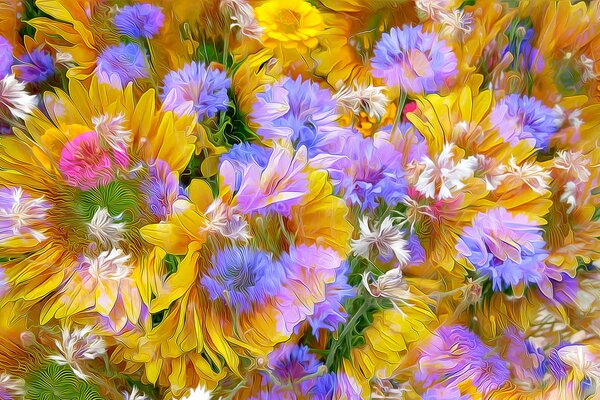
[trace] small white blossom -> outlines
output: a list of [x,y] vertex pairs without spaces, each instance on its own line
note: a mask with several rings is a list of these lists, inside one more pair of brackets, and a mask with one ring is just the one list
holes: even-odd
[[473,176],[478,164],[477,159],[472,156],[455,163],[453,151],[454,144],[449,143],[443,146],[442,152],[433,160],[428,157],[423,157],[420,163],[422,169],[415,185],[416,189],[428,198],[436,198],[440,200],[453,198],[455,192],[461,189],[465,186],[463,181]]
[[407,242],[402,236],[402,231],[397,227],[393,225],[393,221],[391,217],[386,217],[380,224],[378,228],[372,230],[369,225],[367,216],[363,216],[363,219],[359,221],[360,233],[360,239],[351,241],[352,250],[354,254],[368,259],[372,249],[375,249],[377,253],[383,260],[388,261],[394,256],[402,266],[406,264],[410,261],[410,254],[407,248]]
[[569,214],[574,210],[577,204],[576,193],[577,195],[577,186],[575,182],[570,181],[565,184],[563,191],[560,197],[560,201],[565,203],[569,206],[567,210]]
[[402,272],[399,268],[395,268],[382,275],[373,283],[371,273],[364,273],[362,277],[362,284],[371,296],[376,297],[382,297],[390,300],[397,310],[402,313],[400,309],[400,305],[409,305],[409,301],[413,295],[410,293],[409,286],[403,278]]
[[577,379],[581,381],[586,377],[592,380],[596,385],[600,385],[600,359],[591,353],[587,347],[583,345],[571,345],[560,348],[557,352],[561,361],[571,367]]
[[228,205],[220,200],[216,200],[208,207],[205,213],[207,220],[207,224],[200,229],[219,234],[233,241],[240,241],[247,242],[251,237],[248,224],[246,219],[242,213],[234,207]]
[[581,74],[581,79],[585,82],[591,81],[596,79],[597,75],[594,71],[594,60],[584,55],[581,55],[577,63],[582,67],[583,71],[582,76]]
[[13,377],[5,372],[0,373],[0,399],[10,399],[14,396],[21,396],[25,394],[25,381],[22,379]]
[[457,38],[464,38],[471,34],[473,27],[473,18],[471,13],[465,13],[464,10],[455,10],[448,12],[441,12],[439,15],[440,22],[442,23],[442,34]]
[[81,267],[87,270],[90,275],[97,281],[104,281],[109,280],[118,281],[129,276],[131,272],[131,266],[129,265],[130,255],[125,253],[120,249],[112,249],[109,251],[103,251],[95,258],[91,258],[85,257],[81,263]]
[[117,243],[122,240],[125,230],[125,223],[114,222],[117,218],[112,217],[105,208],[99,208],[94,215],[91,221],[87,224],[88,228],[88,232],[90,239],[94,240],[105,249],[117,247]]
[[132,393],[124,392],[123,391],[124,399],[125,400],[150,400],[150,398],[140,391],[139,390],[138,388],[134,386],[131,392]]
[[82,368],[81,361],[90,360],[100,357],[106,354],[106,347],[102,338],[90,332],[93,328],[86,326],[80,329],[76,328],[72,331],[68,328],[63,328],[62,333],[62,342],[55,339],[55,343],[60,354],[49,356],[49,359],[55,362],[59,365],[69,365],[72,369],[76,376],[82,379],[87,379],[87,375],[83,372]]
[[187,396],[184,397],[180,400],[211,400],[211,391],[207,389],[202,386],[198,386],[196,389],[192,389]]
[[112,117],[107,114],[95,117],[92,117],[92,122],[101,141],[105,143],[112,148],[118,151],[122,151],[128,148],[132,141],[132,132],[124,127],[124,115],[119,115]]
[[39,230],[44,226],[49,208],[48,204],[43,197],[35,198],[30,197],[23,191],[21,187],[12,187],[0,189],[0,243],[18,236],[30,235],[39,242],[43,241],[47,237]]
[[591,175],[591,174],[587,166],[592,161],[581,153],[583,152],[563,151],[559,151],[554,160],[554,167],[565,171],[568,176],[574,178],[579,182],[587,182]]
[[542,167],[531,162],[525,162],[520,166],[516,164],[516,161],[513,156],[509,161],[509,164],[505,175],[505,179],[515,179],[524,183],[537,193],[543,194],[548,188],[551,177],[550,172],[543,169]]
[[449,0],[416,0],[415,5],[418,11],[425,15],[425,17],[435,21],[439,21],[440,15],[446,12],[446,8],[449,4]]
[[334,96],[334,98],[342,108],[350,111],[356,115],[363,111],[370,117],[379,120],[386,114],[387,107],[390,101],[385,92],[386,88],[381,86],[366,85],[360,85],[355,83],[354,88],[348,87],[342,87]]
[[21,119],[26,119],[33,111],[37,104],[36,96],[28,94],[24,83],[18,81],[14,75],[6,75],[0,82],[0,108],[3,112],[7,111],[15,117]]
[[254,10],[252,6],[245,0],[221,0],[220,8],[223,13],[231,18],[232,22],[230,26],[232,29],[236,27],[240,28],[240,33],[244,36],[260,41],[263,32],[263,28],[259,24],[255,17]]

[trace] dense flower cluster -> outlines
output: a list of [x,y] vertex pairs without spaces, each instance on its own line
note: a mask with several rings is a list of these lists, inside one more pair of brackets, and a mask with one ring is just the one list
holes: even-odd
[[0,400],[26,399],[151,400],[312,400],[405,399],[449,400],[596,399],[600,387],[600,59],[600,0],[463,1],[459,0],[175,0],[84,1],[76,0],[0,1]]

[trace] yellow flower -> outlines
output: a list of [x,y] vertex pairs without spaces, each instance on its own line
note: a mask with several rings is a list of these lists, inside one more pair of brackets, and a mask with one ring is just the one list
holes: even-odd
[[[159,221],[160,217],[147,207],[146,191],[139,189],[148,173],[148,165],[160,159],[175,176],[185,168],[194,150],[194,118],[177,117],[171,112],[157,111],[154,90],[149,91],[136,101],[131,84],[122,90],[98,83],[94,77],[89,91],[78,81],[70,80],[70,96],[58,89],[55,94],[47,93],[44,100],[50,119],[37,112],[26,123],[29,136],[24,140],[24,133],[17,129],[16,136],[0,137],[0,186],[10,189],[15,228],[23,233],[20,240],[0,241],[2,252],[16,256],[4,265],[10,288],[3,301],[13,301],[45,323],[53,318],[65,319],[87,312],[106,317],[115,331],[121,330],[127,321],[136,322],[140,313],[143,293],[140,275],[148,245],[142,241],[138,230],[146,224]],[[72,152],[66,146],[85,136],[100,139],[99,154],[107,154],[114,150],[111,146],[124,146],[119,154],[128,161],[114,166],[108,183],[98,183],[92,188],[78,186],[69,180],[75,176],[65,173],[63,155]],[[117,122],[100,129],[96,117],[106,117]],[[19,214],[26,211],[29,215],[25,219]]]
[[287,1],[271,0],[255,9],[256,17],[259,23],[264,29],[262,41],[265,45],[270,48],[297,49],[300,53],[305,52],[316,47],[319,43],[318,36],[324,31],[325,27],[322,16],[316,8],[304,0],[291,0]]

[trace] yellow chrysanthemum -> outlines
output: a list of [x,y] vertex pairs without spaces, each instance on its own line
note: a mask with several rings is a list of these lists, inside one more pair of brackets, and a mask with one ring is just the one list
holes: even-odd
[[[11,288],[5,300],[16,301],[24,307],[30,308],[38,304],[43,308],[32,310],[44,323],[53,318],[64,319],[85,312],[94,312],[108,318],[115,332],[121,330],[127,321],[136,322],[141,310],[141,296],[137,287],[142,255],[146,248],[138,232],[140,226],[160,220],[145,204],[143,182],[150,164],[161,159],[172,173],[177,174],[185,168],[194,150],[194,117],[178,118],[170,112],[157,111],[154,91],[148,92],[136,102],[131,84],[122,91],[99,83],[94,79],[88,92],[78,81],[70,81],[70,96],[59,90],[45,97],[45,107],[52,119],[37,114],[26,122],[30,137],[17,129],[17,136],[0,138],[0,183],[13,194],[13,202],[18,202],[13,218],[22,218],[19,212],[29,215],[15,228],[24,231],[20,239],[0,240],[0,249],[14,257],[5,266]],[[77,158],[77,151],[86,152],[85,147],[74,150],[83,137],[102,142],[96,153],[87,155],[89,161],[112,154],[115,175],[101,180],[95,188],[86,186],[77,173],[71,174],[65,157],[75,153],[72,163],[86,163],[86,155]],[[132,159],[139,163],[140,174],[129,174],[126,169]],[[100,172],[89,169],[91,176]]]
[[265,46],[271,48],[296,49],[302,53],[314,48],[318,45],[319,41],[318,37],[325,30],[325,25],[318,9],[305,0],[292,0],[283,2],[278,0],[270,0],[255,9],[256,17],[259,23],[264,29],[262,40]]

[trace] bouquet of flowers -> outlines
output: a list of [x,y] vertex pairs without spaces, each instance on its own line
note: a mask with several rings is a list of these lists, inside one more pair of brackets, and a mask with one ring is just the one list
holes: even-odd
[[600,1],[533,0],[0,0],[0,400],[184,400],[217,399],[291,400],[420,399],[435,400],[600,399]]

